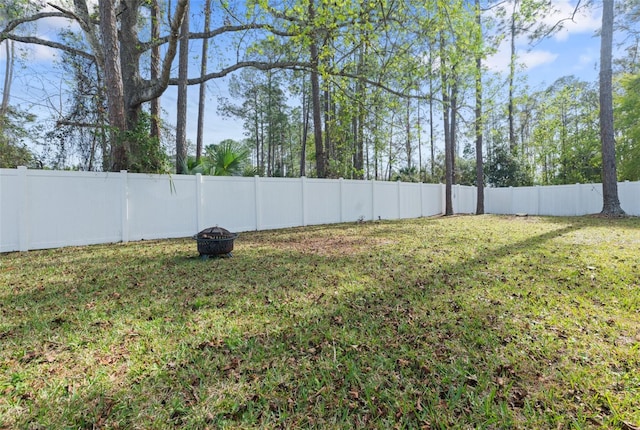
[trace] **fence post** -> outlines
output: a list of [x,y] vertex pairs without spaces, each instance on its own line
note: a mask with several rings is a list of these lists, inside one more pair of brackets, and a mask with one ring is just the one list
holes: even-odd
[[375,195],[376,197],[375,188],[375,179],[372,179],[371,182],[371,220],[375,220],[375,216],[376,200]]
[[19,241],[19,251],[24,252],[29,250],[29,222],[28,187],[28,179],[27,175],[28,169],[24,166],[20,166],[16,169],[18,170],[19,188],[18,199]]
[[255,227],[257,231],[261,229],[262,221],[261,209],[260,190],[260,176],[256,175],[254,177],[254,186],[255,208],[255,219],[256,227]]
[[129,242],[129,213],[128,178],[128,174],[127,170],[120,170],[121,178],[121,217],[122,239],[123,244]]
[[420,200],[420,217],[424,217],[424,184],[421,182],[419,182]]
[[344,178],[341,177],[338,179],[339,183],[339,214],[339,219],[340,223],[344,223]]
[[581,183],[577,183],[575,184],[576,190],[576,192],[572,193],[576,196],[575,205],[575,214],[576,216],[580,215],[581,204],[582,198],[581,194],[582,192],[582,188],[580,184]]
[[302,215],[302,226],[306,226],[308,217],[307,212],[308,211],[307,206],[307,183],[305,175],[300,177],[301,185],[301,193]]
[[200,231],[204,229],[203,216],[203,195],[202,191],[203,183],[203,177],[201,173],[196,173],[195,177],[196,205],[196,231]]
[[401,181],[397,180],[399,181],[396,181],[397,187],[396,185],[397,193],[397,219],[401,219],[402,218],[401,209]]

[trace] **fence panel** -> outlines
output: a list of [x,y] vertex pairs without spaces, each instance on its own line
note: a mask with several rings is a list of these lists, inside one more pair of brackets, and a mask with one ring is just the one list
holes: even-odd
[[520,187],[511,189],[511,196],[510,209],[512,214],[523,213],[534,215],[539,215],[539,197],[540,187]]
[[342,192],[341,205],[341,213],[340,222],[354,222],[360,220],[373,220],[373,204],[374,200],[372,182],[361,180],[344,180],[340,182],[340,188]]
[[27,250],[19,245],[21,237],[20,230],[22,226],[20,221],[20,217],[22,202],[22,196],[26,197],[26,188],[22,189],[22,181],[19,175],[26,174],[26,169],[0,169],[0,252],[7,252],[22,249]]
[[[578,184],[575,186],[579,188],[579,203],[576,215],[582,215],[598,213],[602,210],[602,206],[603,202],[602,197],[602,184]],[[619,192],[623,189],[623,183],[619,183]],[[639,210],[631,213],[640,214]],[[638,189],[639,183],[636,183],[636,189]]]
[[41,249],[72,245],[84,245],[122,241],[121,202],[119,195],[121,180],[119,174],[93,173],[83,172],[79,175],[75,172],[64,172],[56,171],[50,172],[34,170],[27,175],[27,193],[26,214],[21,214],[28,226],[27,237],[29,249]]
[[421,202],[422,206],[421,211],[421,216],[434,216],[443,213],[444,185],[440,184],[421,184]]
[[[622,208],[630,215],[640,216],[640,182],[629,182],[618,183],[619,198],[620,198]],[[601,200],[602,188],[601,184],[595,184],[593,187],[592,193],[599,195]],[[599,202],[599,207],[601,208],[603,202]]]
[[210,227],[219,226],[234,232],[256,230],[258,223],[257,213],[256,188],[257,181],[253,178],[243,178],[200,176],[202,183],[200,195],[195,195],[199,206],[197,231]]
[[455,213],[475,213],[476,209],[477,201],[477,195],[476,188],[472,186],[467,186],[457,185],[452,188],[453,196],[453,207]]
[[303,224],[302,189],[302,182],[300,179],[278,178],[259,178],[259,188],[257,196],[260,222],[257,229],[273,229],[300,226]]
[[400,219],[399,206],[399,183],[395,182],[385,182],[373,181],[372,185],[374,189],[373,194],[374,198],[373,207],[373,219]]
[[341,205],[340,182],[336,180],[328,180],[303,178],[302,181],[304,188],[304,202],[300,202],[304,205],[305,225],[313,225],[335,223],[340,222],[341,216]]
[[485,189],[485,212],[492,214],[509,214],[514,213],[512,210],[512,188],[494,188],[490,187]]
[[165,175],[127,174],[128,210],[128,239],[133,240],[185,237],[193,234],[197,228],[196,211],[196,204],[194,176],[173,175],[171,178]]
[[[218,225],[234,232],[364,220],[409,218],[441,214],[444,206],[444,186],[440,184],[420,184],[355,180],[334,180],[299,178],[255,178],[156,175],[120,173],[100,173],[17,169],[0,169],[0,252],[147,239],[187,237],[206,227]],[[503,214],[526,213],[534,215],[571,216],[600,212],[602,205],[602,184],[577,184],[557,186],[485,189],[485,209],[487,213]],[[623,182],[618,187],[622,208],[630,215],[640,216],[640,182]],[[476,187],[454,186],[454,210],[458,213],[474,213],[476,203]]]
[[421,200],[422,196],[421,189],[421,184],[417,183],[399,183],[398,191],[399,193],[399,218],[417,218],[422,216],[422,207]]

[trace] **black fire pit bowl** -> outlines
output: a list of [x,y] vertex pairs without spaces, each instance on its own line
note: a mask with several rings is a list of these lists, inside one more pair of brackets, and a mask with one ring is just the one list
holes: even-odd
[[238,237],[238,233],[232,233],[225,229],[216,226],[202,230],[197,234],[193,236],[193,239],[197,241],[197,247],[199,254],[202,259],[207,259],[211,257],[231,257],[234,245],[234,240]]

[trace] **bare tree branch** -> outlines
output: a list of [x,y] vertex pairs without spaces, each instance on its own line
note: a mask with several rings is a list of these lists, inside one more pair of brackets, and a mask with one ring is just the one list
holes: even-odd
[[[226,76],[235,71],[245,68],[253,68],[264,71],[267,70],[280,69],[304,71],[309,71],[312,67],[311,63],[295,61],[273,62],[247,61],[242,61],[225,68],[217,72],[213,72],[197,78],[192,78],[187,81],[188,85],[193,85],[202,83],[212,79],[220,78]],[[174,78],[169,80],[169,85],[178,85],[178,80]]]
[[35,44],[45,46],[56,49],[59,49],[66,52],[86,58],[93,61],[95,60],[95,56],[82,50],[78,49],[56,42],[35,37],[25,36],[20,36],[11,34],[7,34],[4,38],[0,40],[7,39],[29,44]]
[[10,34],[9,33],[21,25],[24,24],[37,21],[41,19],[50,18],[63,18],[72,19],[72,16],[64,13],[58,12],[43,12],[20,18],[8,22],[6,27],[0,33],[0,42],[6,39],[9,39]]
[[[575,17],[581,6],[581,0],[578,0],[571,16],[566,18],[561,19],[558,21],[547,31],[539,38],[539,41],[542,41],[555,32],[561,29],[564,22],[567,21],[575,22]],[[533,45],[536,46],[537,44]]]
[[[252,23],[254,24],[232,25],[226,25],[207,32],[190,33],[189,38],[190,40],[211,38],[229,32],[238,32],[252,30],[266,30],[277,36],[287,37],[296,36],[296,33],[278,30],[267,24],[262,24]],[[139,52],[144,52],[154,47],[163,45],[170,41],[172,37],[170,34],[151,41],[145,42],[139,44]]]
[[148,81],[150,86],[140,91],[133,103],[134,104],[141,104],[158,97],[163,93],[170,79],[170,75],[172,64],[177,52],[178,41],[180,29],[187,5],[187,0],[180,0],[177,5],[173,20],[171,22],[169,40],[168,38],[169,45],[162,64],[160,75],[158,80],[154,81]]

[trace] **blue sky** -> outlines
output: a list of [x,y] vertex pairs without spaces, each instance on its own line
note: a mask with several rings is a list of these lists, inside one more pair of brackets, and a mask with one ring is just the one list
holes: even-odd
[[[524,36],[517,39],[518,58],[522,66],[518,76],[526,76],[529,84],[533,89],[542,89],[560,77],[572,74],[587,81],[596,81],[598,76],[599,38],[595,35],[600,26],[601,9],[597,7],[576,15],[575,20],[564,22],[564,29],[546,40],[532,47]],[[15,70],[11,98],[11,103],[29,111],[46,116],[61,109],[64,102],[63,92],[66,86],[65,78],[53,64],[57,57],[56,51],[40,46],[19,46],[25,59],[24,64]],[[217,97],[226,95],[226,80],[215,80],[208,83],[207,100],[208,110],[205,125],[205,144],[216,143],[226,138],[243,139],[242,124],[235,120],[219,117],[216,111]],[[506,37],[497,53],[485,61],[485,65],[493,72],[504,73],[508,70],[509,46]],[[188,139],[195,143],[198,91],[197,87],[191,87],[189,94],[189,110]],[[551,24],[572,15],[576,0],[552,0],[560,13],[545,18],[546,23]],[[169,89],[162,99],[162,106],[167,112],[166,120],[173,122],[176,98],[174,89]],[[54,20],[38,26],[37,30],[41,37],[54,39],[62,22]],[[4,79],[5,56],[3,48],[0,53],[0,79]],[[196,71],[198,66],[194,64],[191,70]]]
[[[590,81],[597,81],[600,44],[600,40],[597,34],[601,24],[601,7],[597,6],[577,13],[573,20],[563,21],[563,29],[532,47],[524,34],[516,39],[516,47],[519,61],[523,68],[519,73],[527,76],[529,82],[535,86],[552,83],[558,78],[568,75],[574,75],[579,78]],[[509,41],[505,37],[498,52],[487,61],[488,68],[495,72],[507,72],[510,54]],[[552,26],[562,19],[572,16],[576,4],[576,0],[553,0],[554,5],[558,12],[543,19],[544,24]]]

